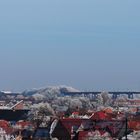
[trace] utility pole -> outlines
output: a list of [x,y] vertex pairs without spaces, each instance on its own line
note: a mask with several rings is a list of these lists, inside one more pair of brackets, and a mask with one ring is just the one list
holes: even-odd
[[126,115],[125,122],[125,134],[126,140],[129,140],[127,139],[127,135],[128,123],[128,119]]

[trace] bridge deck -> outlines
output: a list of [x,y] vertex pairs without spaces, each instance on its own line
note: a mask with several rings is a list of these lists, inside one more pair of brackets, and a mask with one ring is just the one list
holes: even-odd
[[[99,94],[104,92],[65,92],[64,94],[70,95],[75,94]],[[140,94],[140,92],[106,92],[109,94]]]

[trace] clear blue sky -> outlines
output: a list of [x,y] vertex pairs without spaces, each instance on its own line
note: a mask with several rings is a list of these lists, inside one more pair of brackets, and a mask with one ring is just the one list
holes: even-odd
[[43,0],[40,1],[36,0],[26,0],[22,1],[16,0],[5,0],[0,2],[0,90],[6,90],[21,91],[30,88],[52,85],[68,85],[83,90],[140,90],[140,7],[140,0],[119,0],[115,1],[111,0]]

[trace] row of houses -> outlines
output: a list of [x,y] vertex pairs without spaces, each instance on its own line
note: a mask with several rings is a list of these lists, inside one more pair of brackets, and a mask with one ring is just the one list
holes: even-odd
[[128,134],[130,134],[135,131],[140,131],[140,114],[139,112],[131,113],[127,113],[123,111],[118,111],[112,108],[108,107],[97,111],[92,111],[88,112],[85,114],[81,113],[78,111],[73,112],[70,116],[66,117],[67,116],[59,116],[61,117],[56,116],[51,118],[50,121],[47,126],[43,127],[37,126],[36,123],[25,120],[21,121],[13,122],[2,120],[0,120],[0,127],[2,131],[0,133],[4,132],[6,137],[7,136],[17,136],[21,134],[23,138],[21,139],[26,140],[31,140],[29,139],[39,140],[49,140],[53,138],[57,138],[59,140],[78,140],[109,139],[107,140],[121,139],[128,136]]
[[79,116],[78,112],[74,112],[75,116],[71,116],[67,118],[63,118],[56,120],[52,123],[51,132],[51,136],[54,137],[58,138],[60,140],[85,140],[102,139],[106,139],[107,137],[107,140],[122,139],[123,137],[127,137],[127,135],[134,131],[139,131],[140,129],[140,116],[138,113],[134,115],[135,114],[129,114],[126,116],[127,115],[123,112],[111,111],[110,107],[109,109],[94,112],[91,116],[90,116],[86,118]]

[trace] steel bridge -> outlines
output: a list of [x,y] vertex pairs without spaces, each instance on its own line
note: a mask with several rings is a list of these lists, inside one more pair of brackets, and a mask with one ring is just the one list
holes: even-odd
[[[94,98],[98,97],[96,96],[102,93],[105,93],[103,92],[65,92],[60,95],[67,96],[81,96],[93,98]],[[117,99],[117,97],[119,97],[121,95],[128,95],[126,96],[130,99],[133,99],[135,94],[138,94],[136,95],[140,94],[140,92],[126,91],[128,92],[121,91],[117,92],[104,92],[112,95],[112,99]]]

